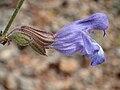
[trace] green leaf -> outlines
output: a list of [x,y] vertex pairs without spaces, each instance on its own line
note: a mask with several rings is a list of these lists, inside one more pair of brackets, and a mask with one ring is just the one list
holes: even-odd
[[30,43],[31,48],[37,52],[42,55],[46,55],[46,53],[45,48],[39,45],[39,46],[34,43]]
[[12,38],[14,40],[15,40],[16,43],[22,46],[25,46],[29,45],[31,41],[29,37],[28,36],[23,34],[19,32],[15,32],[9,37]]

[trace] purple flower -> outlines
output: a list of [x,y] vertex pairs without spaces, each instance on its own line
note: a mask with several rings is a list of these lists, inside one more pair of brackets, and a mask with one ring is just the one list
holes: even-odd
[[54,35],[55,39],[56,40],[52,43],[51,47],[63,54],[66,55],[72,55],[76,53],[81,53],[79,54],[84,55],[88,57],[92,61],[91,64],[93,66],[103,63],[105,60],[104,52],[99,44],[89,36],[85,33],[88,32],[95,32],[92,30],[102,30],[104,31],[104,35],[105,35],[105,31],[108,27],[108,20],[106,15],[102,13],[98,13],[94,14],[87,18],[86,19],[78,20],[69,24],[65,26],[58,32]]

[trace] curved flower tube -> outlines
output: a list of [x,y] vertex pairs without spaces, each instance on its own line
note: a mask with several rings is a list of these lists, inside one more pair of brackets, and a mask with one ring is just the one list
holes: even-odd
[[65,26],[59,31],[54,35],[55,39],[56,40],[52,43],[51,47],[63,54],[66,55],[72,55],[76,53],[81,53],[79,54],[87,56],[90,60],[91,59],[92,62],[91,63],[92,66],[95,66],[104,62],[105,61],[105,57],[104,52],[99,44],[89,36],[85,33],[87,32],[90,32],[94,30],[102,30],[104,31],[104,35],[103,36],[105,35],[105,31],[108,27],[109,23],[108,22],[107,16],[103,13],[98,13],[94,14],[87,18],[86,19],[78,20],[69,24]]

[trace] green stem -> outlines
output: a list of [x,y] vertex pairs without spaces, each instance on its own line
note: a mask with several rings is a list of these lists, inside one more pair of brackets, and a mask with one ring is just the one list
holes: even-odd
[[12,23],[14,20],[16,16],[22,5],[24,1],[25,0],[19,0],[19,1],[15,10],[8,23],[3,33],[3,35],[7,35],[5,34],[7,33],[9,29],[12,24]]

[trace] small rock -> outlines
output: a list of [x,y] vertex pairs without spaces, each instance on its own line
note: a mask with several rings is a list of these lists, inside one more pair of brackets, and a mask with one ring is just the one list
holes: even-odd
[[65,73],[71,73],[77,71],[77,70],[79,67],[79,65],[77,61],[73,59],[68,59],[67,61],[67,58],[63,58],[61,61],[59,66],[60,70],[64,72]]
[[12,0],[5,0],[1,2],[0,1],[0,6],[4,5],[8,5],[12,3],[14,1]]
[[85,84],[93,84],[95,81],[95,79],[93,75],[92,75],[90,70],[88,69],[81,69],[79,72],[80,80]]
[[86,69],[81,69],[79,73],[80,77],[89,77],[90,73],[91,73],[90,70]]
[[0,90],[6,90],[3,85],[0,85]]
[[[4,66],[3,64],[2,66],[0,62],[0,83],[4,83],[4,81],[7,75],[8,75],[8,71],[7,70]],[[0,90],[1,90],[1,89],[0,88]]]
[[6,87],[10,90],[17,90],[17,86],[16,77],[15,79],[14,75],[10,74],[6,79],[5,81],[6,83]]
[[0,52],[0,60],[8,60],[13,59],[19,56],[19,52],[17,48],[18,47],[13,46],[15,45],[11,45],[8,47],[6,46],[2,48],[2,50]]
[[116,51],[115,53],[119,58],[120,56],[120,47],[118,47],[117,49],[116,47]]
[[40,84],[39,80],[34,79],[20,76],[21,77],[17,77],[19,78],[17,79],[19,84],[19,88],[21,88],[18,90],[35,90],[35,89],[40,86],[37,85],[41,85]]
[[74,84],[72,85],[70,90],[84,90],[85,87],[84,86],[82,83],[74,82]]
[[95,67],[94,69],[94,67],[90,70],[92,70],[92,75],[93,73],[94,79],[95,77],[97,81],[98,80],[102,78],[103,76],[103,72],[101,68],[99,68]]
[[70,78],[69,80],[64,80],[50,81],[49,83],[49,81],[44,84],[43,86],[44,90],[70,90],[71,85],[72,87],[73,82]]

